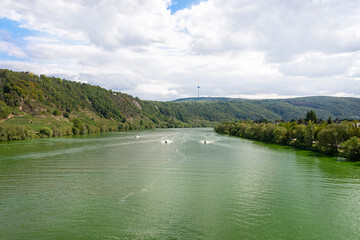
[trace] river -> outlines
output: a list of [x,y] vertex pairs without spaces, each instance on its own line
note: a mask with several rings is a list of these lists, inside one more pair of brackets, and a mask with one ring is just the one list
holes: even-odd
[[217,134],[211,129],[161,129],[136,132],[121,132],[0,143],[0,239],[348,239],[360,239],[360,164],[343,162],[335,157],[329,157],[315,153],[281,146],[265,144],[235,137]]

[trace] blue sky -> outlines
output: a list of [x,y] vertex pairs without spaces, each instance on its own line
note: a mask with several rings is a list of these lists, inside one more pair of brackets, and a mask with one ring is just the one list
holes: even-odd
[[192,5],[196,5],[200,3],[201,0],[174,0],[176,1],[172,1],[172,2],[169,8],[170,8],[172,14],[174,14],[176,12],[185,8],[188,8],[192,6]]
[[16,21],[15,21],[5,18],[1,18],[0,21],[0,29],[5,30],[11,34],[11,36],[17,39],[30,35],[34,35],[35,33],[35,32],[30,30],[23,27],[20,27],[21,23],[22,22]]
[[0,68],[6,68],[18,71],[31,71],[37,74],[44,74],[97,85],[150,100],[170,100],[197,95],[197,82],[200,81],[200,95],[251,98],[277,98],[320,95],[360,97],[360,5],[358,0],[293,0],[289,1],[269,0],[209,0],[205,1],[197,0],[172,1],[168,0],[103,0],[81,1],[59,0],[55,1],[41,0],[2,0],[0,11]]
[[[0,40],[14,44],[17,46],[21,47],[25,47],[26,43],[24,39],[24,37],[36,35],[36,31],[32,31],[28,29],[21,27],[20,28],[21,23],[17,21],[15,21],[5,18],[0,18]],[[28,60],[30,59],[19,58],[15,56],[11,56],[9,53],[5,52],[0,52],[0,59],[5,60],[16,60],[21,61]]]

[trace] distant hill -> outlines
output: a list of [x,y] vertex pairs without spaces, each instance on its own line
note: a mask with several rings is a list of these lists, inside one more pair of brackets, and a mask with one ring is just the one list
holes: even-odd
[[70,127],[74,133],[81,133],[114,130],[136,129],[162,127],[195,127],[212,126],[218,122],[240,120],[253,120],[264,118],[269,120],[282,119],[287,120],[303,118],[309,110],[314,110],[319,117],[325,119],[329,117],[343,119],[360,119],[360,99],[356,98],[324,97],[311,97],[269,100],[257,100],[222,98],[194,98],[180,99],[171,102],[149,101],[144,101],[126,94],[109,90],[96,86],[43,75],[38,76],[31,73],[16,72],[9,70],[0,70],[0,123],[27,127],[35,132],[46,126],[51,128],[55,131],[59,128],[67,129]]
[[[272,99],[256,100],[233,98],[221,98],[217,97],[213,98],[209,97],[195,98],[187,98],[175,100],[174,102],[181,103],[213,103],[222,105],[226,103],[234,108],[238,108],[238,114],[234,117],[244,119],[254,119],[261,113],[268,116],[270,120],[279,119],[288,120],[302,118],[309,110],[314,110],[318,116],[324,119],[329,117],[343,119],[360,119],[360,98],[340,97],[318,96],[313,97],[304,97],[284,99]],[[252,110],[251,107],[255,107]]]

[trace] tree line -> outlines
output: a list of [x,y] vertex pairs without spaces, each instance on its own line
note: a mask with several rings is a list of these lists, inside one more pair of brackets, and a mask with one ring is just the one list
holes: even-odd
[[257,140],[270,143],[293,146],[298,148],[321,152],[328,154],[339,154],[353,161],[360,161],[360,125],[359,121],[343,121],[340,123],[332,123],[330,118],[326,121],[318,122],[314,112],[309,112],[305,118],[305,122],[300,124],[296,121],[278,123],[278,124],[266,122],[243,121],[231,122],[224,122],[214,127],[215,132]]
[[5,141],[22,140],[38,138],[44,138],[75,135],[105,132],[135,130],[139,128],[136,126],[131,126],[127,124],[119,123],[112,123],[96,125],[89,124],[84,122],[79,119],[74,119],[71,125],[53,126],[44,126],[36,130],[26,125],[21,126],[12,124],[0,123],[0,142]]

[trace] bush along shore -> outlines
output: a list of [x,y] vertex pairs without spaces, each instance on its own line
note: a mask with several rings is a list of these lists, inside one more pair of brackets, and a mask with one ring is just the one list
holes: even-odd
[[272,123],[262,122],[259,123],[250,121],[224,122],[214,127],[216,132],[224,134],[262,141],[263,142],[292,146],[298,148],[321,152],[326,154],[343,156],[352,161],[360,161],[360,125],[359,121],[343,121],[339,123],[335,123],[323,121],[320,123],[314,123],[317,121],[309,120],[304,123],[299,123],[295,121],[289,122]]
[[0,142],[7,141],[22,140],[40,138],[44,138],[65,136],[105,132],[120,131],[135,130],[142,129],[137,126],[133,126],[125,124],[118,124],[114,123],[105,125],[92,125],[84,123],[77,119],[75,119],[72,125],[54,126],[44,126],[36,130],[27,125],[22,126],[12,124],[0,123]]
[[[0,142],[19,140],[23,140],[41,138],[46,138],[66,136],[97,133],[139,130],[159,128],[200,127],[210,127],[214,123],[202,122],[187,124],[175,124],[171,125],[167,123],[162,123],[156,124],[143,121],[123,122],[118,122],[109,120],[91,121],[85,118],[78,118],[68,119],[65,121],[60,120],[58,121],[49,122],[49,117],[44,117],[43,121],[27,120],[22,116],[17,119],[14,116],[14,121],[9,122],[15,122],[15,124],[0,122]],[[34,119],[38,120],[38,118],[30,118]]]

